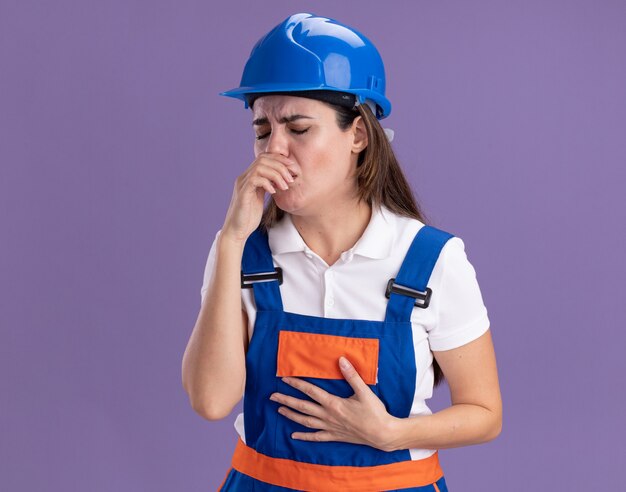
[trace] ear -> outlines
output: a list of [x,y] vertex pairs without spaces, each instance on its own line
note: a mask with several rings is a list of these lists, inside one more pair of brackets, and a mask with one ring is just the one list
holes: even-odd
[[366,128],[362,116],[358,115],[353,121],[351,129],[353,136],[352,153],[358,154],[367,147],[368,143],[368,138]]

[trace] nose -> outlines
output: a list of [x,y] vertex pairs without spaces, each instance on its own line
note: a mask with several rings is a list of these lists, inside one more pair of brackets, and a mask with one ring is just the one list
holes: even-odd
[[288,157],[289,152],[288,145],[287,136],[285,132],[285,128],[279,127],[273,129],[268,137],[266,150],[267,152],[280,154]]

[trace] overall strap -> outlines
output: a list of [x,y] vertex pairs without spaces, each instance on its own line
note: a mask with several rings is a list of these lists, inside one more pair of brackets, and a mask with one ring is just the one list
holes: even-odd
[[387,307],[385,321],[398,322],[410,322],[412,312],[414,307],[427,309],[433,292],[427,285],[436,262],[444,245],[454,235],[429,225],[424,225],[416,234],[396,277],[389,280],[386,295],[389,299]]
[[259,227],[248,237],[243,251],[241,276],[242,288],[253,288],[256,307],[258,311],[283,311],[283,306],[279,286],[282,282],[282,270],[274,266],[267,233]]

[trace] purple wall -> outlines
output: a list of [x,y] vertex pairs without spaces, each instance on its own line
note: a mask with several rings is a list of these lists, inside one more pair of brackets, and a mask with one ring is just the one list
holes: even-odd
[[[625,336],[624,283],[626,124],[626,3],[615,1],[464,1],[412,2],[318,1],[228,2],[216,7],[205,1],[3,1],[0,6],[0,489],[8,491],[214,491],[224,478],[237,437],[232,425],[236,412],[222,422],[207,422],[193,412],[181,385],[181,358],[198,312],[204,263],[216,231],[222,225],[236,176],[252,162],[252,133],[243,104],[216,94],[237,85],[250,48],[263,33],[292,13],[306,10],[351,24],[373,40],[385,60],[393,112],[384,124],[396,130],[394,145],[417,194],[434,224],[463,238],[477,273],[492,324],[504,404],[504,429],[498,440],[482,445],[440,451],[450,491],[526,491],[534,483],[541,491],[626,490],[623,380]],[[436,411],[449,403],[447,388],[441,386],[431,404]]]

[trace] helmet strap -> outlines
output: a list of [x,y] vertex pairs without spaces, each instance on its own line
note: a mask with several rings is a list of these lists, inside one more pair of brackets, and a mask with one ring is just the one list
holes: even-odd
[[[369,106],[370,109],[375,116],[377,116],[377,107],[375,103],[371,100],[366,98],[365,103],[365,104]],[[355,101],[354,106],[355,108],[360,105],[362,104],[359,97],[355,97]]]

